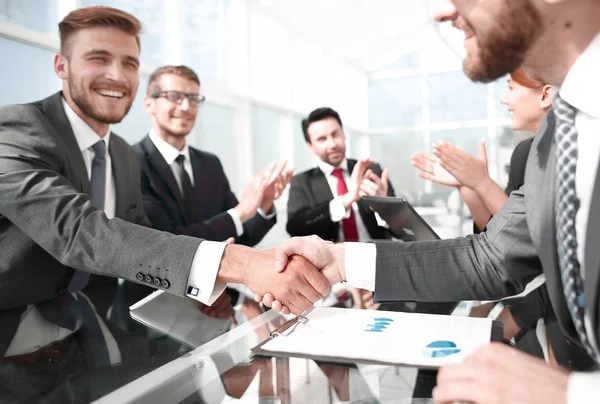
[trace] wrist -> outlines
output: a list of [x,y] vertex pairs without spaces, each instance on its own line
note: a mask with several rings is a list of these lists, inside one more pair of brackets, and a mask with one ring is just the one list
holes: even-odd
[[489,176],[485,176],[487,177],[478,183],[473,189],[475,191],[480,195],[485,195],[495,183]]
[[252,212],[241,203],[234,208],[234,209],[240,218],[241,222],[245,222],[248,220],[253,216],[254,216],[255,212]]
[[260,208],[264,213],[264,214],[268,214],[272,213],[273,205],[273,200],[267,200],[262,202]]
[[217,283],[238,283],[247,284],[248,279],[250,278],[248,266],[250,261],[256,258],[252,255],[260,254],[262,250],[254,250],[245,246],[232,244],[225,247],[218,271],[217,276]]
[[338,244],[332,244],[331,248],[334,258],[334,264],[338,271],[339,277],[336,283],[342,282],[346,281],[345,264],[345,247],[343,242]]
[[344,205],[345,209],[349,209],[355,201],[359,200],[358,199],[357,196],[359,195],[354,195],[348,192],[342,196],[342,201]]

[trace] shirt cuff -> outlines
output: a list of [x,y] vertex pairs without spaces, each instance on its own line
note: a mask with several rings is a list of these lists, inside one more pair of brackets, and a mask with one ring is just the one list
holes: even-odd
[[340,221],[343,219],[350,217],[350,209],[346,209],[344,205],[341,197],[336,197],[329,203],[330,217],[331,221],[335,223]]
[[376,220],[377,224],[379,227],[388,228],[390,228],[389,227],[386,221],[383,219],[381,217],[377,212],[374,213]]
[[346,280],[347,284],[354,287],[371,291],[375,291],[376,259],[376,248],[375,244],[369,243],[352,243],[344,242]]
[[276,215],[276,209],[274,203],[272,206],[271,213],[267,214],[268,213],[265,213],[263,209],[259,207],[257,210],[258,213],[263,219],[268,220],[269,220],[275,217]]
[[243,224],[239,215],[236,210],[232,208],[227,211],[227,212],[231,217],[234,223],[236,230],[237,237],[239,237],[244,233]]
[[567,404],[574,404],[588,402],[591,397],[600,397],[600,372],[572,372],[569,377],[567,393]]
[[193,260],[188,282],[187,296],[209,306],[213,304],[226,288],[226,283],[216,283],[216,278],[224,250],[227,244],[223,242],[203,241],[198,248]]

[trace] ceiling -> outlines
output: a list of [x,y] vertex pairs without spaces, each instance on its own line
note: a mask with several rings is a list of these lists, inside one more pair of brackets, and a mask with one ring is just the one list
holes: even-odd
[[432,30],[434,25],[430,18],[432,3],[438,0],[248,0],[264,12],[285,23],[294,31],[349,60],[358,63],[364,70],[371,71],[396,60],[404,54],[409,53],[419,45],[418,38],[428,30]]

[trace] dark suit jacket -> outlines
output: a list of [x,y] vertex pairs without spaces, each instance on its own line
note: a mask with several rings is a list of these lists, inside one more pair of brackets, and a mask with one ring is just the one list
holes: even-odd
[[[288,220],[286,228],[288,233],[292,236],[305,236],[315,234],[325,240],[339,241],[340,222],[332,222],[330,218],[329,204],[334,198],[325,176],[321,169],[317,167],[296,175],[292,179],[290,183],[290,190],[288,202]],[[361,218],[372,239],[388,239],[392,237],[386,229],[378,226],[374,213],[365,202],[359,200],[358,205]],[[374,164],[369,167],[376,174],[381,176],[382,170],[378,164]],[[357,161],[352,159],[348,159],[348,171],[351,173]],[[392,185],[388,181],[388,196],[395,196]]]
[[[90,272],[144,283],[145,274],[152,282],[159,280],[160,287],[180,296],[185,296],[192,261],[201,241],[195,238],[167,234],[128,222],[147,224],[139,194],[136,189],[139,173],[123,182],[126,176],[116,175],[118,193],[117,202],[117,212],[122,217],[108,220],[104,213],[92,207],[90,199],[90,184],[82,155],[62,106],[61,94],[57,93],[39,102],[23,105],[8,105],[0,108],[0,257],[0,357],[4,356],[18,326],[21,314],[27,306],[56,298],[67,286],[73,274],[73,268]],[[110,147],[115,171],[137,172],[137,163],[134,152],[119,138],[111,135]]]
[[[524,186],[511,194],[503,208],[488,224],[486,232],[464,238],[431,242],[399,243],[388,244],[379,242],[377,246],[376,300],[439,301],[480,300],[498,299],[521,292],[527,283],[543,271],[546,275],[548,295],[560,326],[572,341],[578,340],[564,296],[557,254],[554,206],[555,186],[556,145],[554,140],[555,118],[551,109],[544,120],[532,145],[527,164]],[[600,342],[600,276],[600,225],[600,172],[598,172],[593,190],[583,267],[585,271],[585,307],[591,321],[597,343]]]
[[252,246],[256,245],[276,223],[276,218],[267,220],[257,213],[253,218],[244,223],[244,233],[238,239],[234,222],[227,211],[239,203],[232,191],[220,161],[215,155],[189,147],[191,163],[194,175],[194,187],[197,193],[197,200],[203,202],[198,206],[200,221],[193,222],[186,215],[183,198],[171,169],[150,138],[146,136],[143,140],[134,146],[141,166],[141,183],[144,208],[154,228],[176,234],[181,234],[216,241],[223,241],[230,237],[236,238],[236,243]]

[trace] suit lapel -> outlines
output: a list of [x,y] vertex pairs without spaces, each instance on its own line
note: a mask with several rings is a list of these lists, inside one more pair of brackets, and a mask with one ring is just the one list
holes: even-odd
[[142,142],[148,156],[148,161],[158,173],[159,177],[165,182],[169,190],[176,200],[181,211],[184,216],[188,220],[183,198],[182,196],[171,168],[167,163],[162,155],[148,136],[146,136]]
[[75,168],[76,174],[79,180],[79,189],[83,192],[89,195],[91,194],[91,188],[85,163],[74,133],[66,115],[62,103],[62,93],[59,92],[43,100],[43,107],[44,113],[47,118],[57,130],[65,144],[70,157],[70,161]]
[[112,174],[115,182],[116,194],[115,196],[116,200],[116,217],[124,217],[125,214],[128,208],[127,201],[130,199],[125,197],[126,193],[128,193],[128,184],[130,183],[126,177],[128,175],[126,167],[124,163],[127,157],[114,138],[114,134],[111,132],[111,140],[109,143],[109,153],[111,157],[111,162]]
[[[598,308],[600,288],[600,278],[599,274],[600,268],[600,250],[599,246],[600,242],[600,165],[597,171],[595,184],[592,195],[592,202],[590,208],[585,244],[584,270],[585,272],[585,287],[584,292],[585,306],[592,321],[594,330],[597,330],[600,322]],[[600,341],[600,335],[596,334],[596,341]]]

